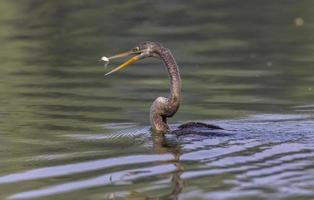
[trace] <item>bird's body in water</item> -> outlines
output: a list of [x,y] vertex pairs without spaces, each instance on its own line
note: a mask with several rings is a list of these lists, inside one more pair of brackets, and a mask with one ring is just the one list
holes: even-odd
[[147,57],[153,57],[158,58],[162,60],[167,70],[169,76],[170,82],[170,94],[168,98],[164,97],[160,97],[156,98],[151,107],[150,112],[150,121],[152,130],[160,134],[171,133],[178,135],[182,135],[186,134],[197,133],[195,134],[202,133],[211,132],[217,130],[223,130],[218,126],[212,125],[199,122],[189,122],[180,126],[175,131],[170,131],[167,121],[167,118],[172,117],[178,110],[180,106],[181,100],[181,79],[179,69],[177,64],[174,58],[169,49],[163,47],[160,43],[154,42],[142,42],[130,51],[123,53],[108,58],[104,57],[101,60],[108,61],[111,59],[133,55],[135,56],[106,74],[108,75],[125,67],[137,61]]

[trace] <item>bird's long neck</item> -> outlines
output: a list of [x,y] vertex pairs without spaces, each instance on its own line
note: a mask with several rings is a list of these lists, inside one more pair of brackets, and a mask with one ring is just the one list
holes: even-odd
[[174,58],[169,50],[165,48],[161,48],[157,53],[163,61],[165,65],[169,75],[170,81],[170,94],[169,98],[159,97],[155,100],[151,107],[150,115],[151,125],[153,129],[158,132],[164,133],[168,131],[169,129],[166,118],[173,116],[179,108],[181,99],[181,80],[179,71],[178,66]]

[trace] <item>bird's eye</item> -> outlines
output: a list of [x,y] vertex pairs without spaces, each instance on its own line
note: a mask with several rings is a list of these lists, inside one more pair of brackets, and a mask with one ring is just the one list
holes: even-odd
[[136,47],[131,50],[134,52],[138,52],[140,50],[139,47]]

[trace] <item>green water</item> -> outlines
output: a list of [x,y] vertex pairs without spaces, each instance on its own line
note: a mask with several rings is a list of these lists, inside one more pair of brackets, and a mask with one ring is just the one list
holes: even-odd
[[[314,193],[314,119],[314,36],[313,2],[309,0],[247,1],[243,0],[199,1],[112,1],[93,0],[89,1],[34,1],[0,0],[0,199],[142,199],[146,198],[175,199],[277,199],[313,199]],[[111,68],[120,64],[123,60],[114,61],[107,70],[99,60],[103,56],[108,56],[131,49],[140,41],[159,41],[172,51],[179,65],[183,82],[183,101],[179,111],[169,122],[174,126],[185,121],[196,120],[214,123],[237,132],[233,137],[177,138],[170,136],[163,138],[154,137],[149,130],[149,106],[157,96],[167,96],[169,91],[166,71],[160,61],[152,58],[141,61],[120,72],[104,77]]]

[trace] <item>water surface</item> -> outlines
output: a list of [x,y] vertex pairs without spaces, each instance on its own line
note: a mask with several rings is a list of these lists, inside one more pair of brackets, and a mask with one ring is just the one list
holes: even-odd
[[[313,42],[314,24],[311,7],[314,3],[309,0],[294,1],[290,0],[270,2],[258,1],[165,1],[151,2],[143,0],[125,2],[121,1],[29,1],[1,0],[0,5],[0,41],[1,45],[0,62],[0,199],[128,199],[145,198],[176,199],[289,199],[312,199],[314,195],[314,87],[314,61]],[[194,120],[212,123],[234,131],[235,135],[220,137],[202,137],[198,136],[176,137],[170,135],[164,138],[153,135],[149,129],[149,107],[154,98],[168,95],[168,83],[166,71],[159,60],[147,59],[109,77],[103,76],[108,70],[98,61],[100,57],[131,49],[138,42],[147,40],[158,41],[171,50],[180,66],[183,83],[183,103],[178,113],[169,122],[175,127],[182,122]],[[118,65],[121,61],[115,61],[112,65]]]

